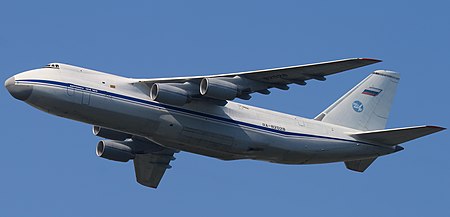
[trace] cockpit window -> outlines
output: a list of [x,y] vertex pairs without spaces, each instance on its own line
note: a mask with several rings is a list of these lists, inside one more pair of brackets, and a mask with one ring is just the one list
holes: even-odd
[[59,64],[56,64],[53,63],[49,64],[43,67],[44,68],[48,68],[59,69]]

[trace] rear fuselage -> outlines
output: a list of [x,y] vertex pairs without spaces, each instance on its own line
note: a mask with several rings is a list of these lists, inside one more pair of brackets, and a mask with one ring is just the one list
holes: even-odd
[[15,85],[32,88],[32,93],[25,99],[25,102],[46,112],[63,117],[144,137],[166,147],[227,160],[242,159],[254,159],[287,164],[303,164],[322,163],[354,160],[385,155],[395,152],[395,148],[357,141],[347,134],[358,130],[317,121],[232,102],[228,102],[224,107],[204,100],[195,100],[183,106],[167,105],[151,100],[149,96],[150,87],[143,83],[134,83],[132,79],[67,65],[59,64],[58,67],[42,68],[14,75]]

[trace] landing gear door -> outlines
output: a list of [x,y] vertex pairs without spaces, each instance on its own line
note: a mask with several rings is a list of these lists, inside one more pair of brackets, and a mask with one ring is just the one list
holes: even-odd
[[67,86],[67,95],[69,96],[73,96],[75,93],[75,89],[70,85],[71,86]]
[[91,96],[90,90],[86,90],[82,92],[82,104],[87,105],[91,104],[90,103],[90,94]]
[[69,85],[68,85],[66,90],[67,96],[69,101],[75,103],[80,104],[82,100],[82,94],[78,87],[72,84],[71,84]]

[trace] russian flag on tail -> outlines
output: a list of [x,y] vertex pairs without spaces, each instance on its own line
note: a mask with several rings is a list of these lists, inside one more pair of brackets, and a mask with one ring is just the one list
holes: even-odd
[[378,88],[372,87],[370,87],[366,89],[361,93],[364,94],[371,96],[376,96],[383,90]]

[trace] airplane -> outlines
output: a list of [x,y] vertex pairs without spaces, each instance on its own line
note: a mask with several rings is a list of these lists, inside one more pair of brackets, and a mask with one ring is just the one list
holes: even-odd
[[443,130],[443,127],[423,125],[419,126],[389,129],[385,129],[394,95],[401,75],[393,71],[383,70],[376,70],[313,119],[309,119],[233,102],[236,98],[249,100],[254,93],[269,95],[272,88],[288,91],[290,84],[305,85],[308,80],[324,81],[327,76],[380,62],[381,60],[366,58],[351,58],[319,63],[217,75],[142,79],[128,78],[61,63],[50,63],[44,67],[23,72],[8,78],[4,85],[13,97],[47,113],[93,125],[93,134],[106,139],[97,142],[96,151],[97,156],[114,161],[123,162],[133,160],[137,182],[148,187],[157,188],[166,170],[171,167],[170,162],[175,159],[174,154],[183,151],[225,160],[250,159],[282,164],[317,164],[337,162],[343,162],[349,170],[363,172],[379,157],[403,150],[402,143]]

